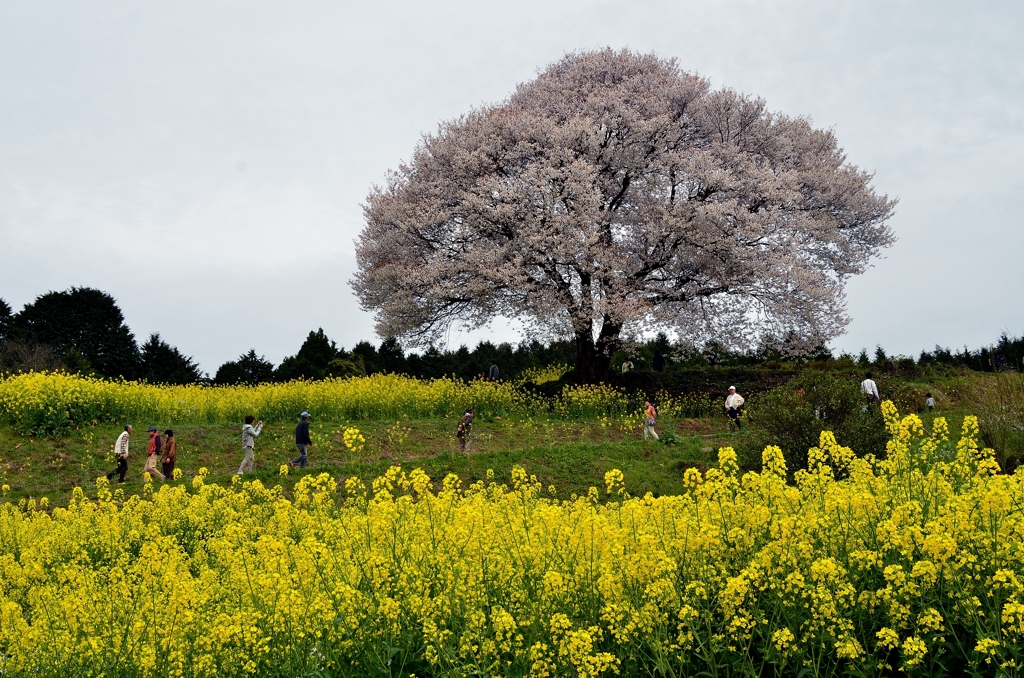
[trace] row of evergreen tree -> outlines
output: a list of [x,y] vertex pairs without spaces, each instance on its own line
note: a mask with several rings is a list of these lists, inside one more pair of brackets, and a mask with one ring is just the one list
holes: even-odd
[[140,347],[114,298],[101,290],[77,286],[69,290],[42,294],[15,314],[8,303],[0,298],[0,373],[52,370],[64,370],[83,374],[173,384],[206,383],[221,384],[254,383],[353,376],[383,372],[404,373],[425,378],[448,376],[469,379],[487,373],[492,360],[500,364],[503,376],[514,377],[526,369],[560,363],[570,364],[575,357],[571,343],[563,342],[523,344],[517,347],[482,342],[471,352],[465,345],[454,351],[441,351],[431,348],[421,354],[407,354],[395,339],[386,339],[377,346],[364,340],[347,352],[321,330],[311,331],[295,355],[287,357],[276,367],[253,349],[219,367],[212,378],[201,371],[196,362],[154,333]]
[[492,362],[498,365],[502,378],[516,378],[528,369],[560,364],[571,364],[575,357],[574,347],[570,342],[525,343],[515,347],[507,343],[496,345],[488,341],[481,341],[472,351],[464,345],[453,351],[442,351],[432,347],[421,353],[406,353],[395,339],[385,339],[378,347],[366,341],[358,342],[350,352],[337,345],[319,329],[309,334],[296,355],[284,359],[277,368],[253,350],[221,366],[212,381],[219,384],[285,381],[299,378],[316,379],[383,373],[399,373],[426,379],[448,377],[470,380],[488,374]]
[[[573,363],[576,349],[571,342],[555,341],[545,344],[535,341],[515,345],[482,341],[472,351],[464,345],[453,351],[430,348],[421,353],[406,353],[396,339],[386,339],[377,346],[364,340],[346,352],[320,330],[311,331],[298,351],[276,367],[253,349],[218,368],[212,378],[202,372],[197,363],[154,333],[140,347],[113,296],[96,289],[76,287],[61,292],[47,292],[16,313],[0,298],[0,372],[63,370],[106,377],[145,380],[154,383],[186,384],[191,383],[237,384],[353,376],[385,372],[402,373],[421,378],[451,376],[467,380],[488,374],[490,363],[498,364],[502,378],[514,379],[528,369]],[[1003,334],[995,346],[954,351],[936,346],[933,351],[923,351],[917,359],[889,355],[879,346],[871,357],[863,350],[858,356],[842,355],[835,357],[825,346],[799,356],[798,361],[851,361],[863,367],[873,366],[885,369],[905,369],[937,365],[987,371],[1024,368],[1024,339]],[[657,369],[671,371],[711,366],[767,366],[793,359],[773,348],[747,352],[728,351],[713,343],[701,347],[671,342],[665,334],[659,334],[649,340],[624,346],[612,359],[613,371],[628,359],[638,371]]]

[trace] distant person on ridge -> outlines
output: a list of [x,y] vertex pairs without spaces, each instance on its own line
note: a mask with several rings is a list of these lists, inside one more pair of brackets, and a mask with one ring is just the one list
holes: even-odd
[[658,372],[663,372],[665,368],[666,363],[665,358],[660,352],[655,352],[653,359],[653,369]]
[[132,429],[132,425],[125,425],[123,431],[119,436],[114,445],[114,454],[116,459],[117,465],[115,469],[105,475],[109,482],[116,473],[119,477],[118,482],[123,484],[128,468],[128,464],[127,466],[129,438]]
[[460,453],[466,453],[466,449],[468,444],[468,439],[472,428],[473,414],[472,408],[467,408],[464,414],[460,420],[457,427],[456,436],[459,442],[459,449]]
[[148,431],[150,438],[146,463],[143,471],[162,481],[165,480],[165,476],[157,467],[158,460],[162,458],[162,441],[155,426],[149,426]]
[[499,378],[499,369],[495,361],[492,360],[490,365],[489,374],[489,379],[496,382]]
[[309,432],[309,424],[310,414],[305,411],[300,414],[300,421],[296,428],[295,435],[296,444],[300,455],[287,464],[292,468],[306,468],[308,460],[307,449],[312,443]]
[[876,384],[872,378],[872,373],[868,372],[865,377],[860,386],[862,393],[865,394],[867,401],[870,404],[880,400],[879,392]]
[[255,416],[247,415],[242,429],[243,459],[238,470],[238,475],[243,475],[247,472],[252,472],[254,467],[254,450],[255,438],[259,436],[261,432],[263,424],[262,420],[256,422],[254,427]]
[[164,432],[166,439],[162,460],[162,471],[166,479],[173,479],[173,473],[176,460],[176,442],[173,435],[173,430],[168,429]]
[[650,437],[657,441],[659,437],[655,429],[657,418],[657,412],[654,406],[649,401],[645,401],[644,406],[644,440],[646,440]]
[[744,398],[738,394],[735,386],[730,386],[727,397],[725,401],[725,407],[727,414],[730,418],[730,431],[735,423],[737,430],[742,430],[741,417],[741,409],[745,402]]

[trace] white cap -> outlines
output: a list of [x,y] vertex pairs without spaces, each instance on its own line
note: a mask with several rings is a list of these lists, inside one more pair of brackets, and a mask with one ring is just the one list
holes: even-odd
[[730,385],[729,390],[736,390],[736,387],[735,386],[731,386]]

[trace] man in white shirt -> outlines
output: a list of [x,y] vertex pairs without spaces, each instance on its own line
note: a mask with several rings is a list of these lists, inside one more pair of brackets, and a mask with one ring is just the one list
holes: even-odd
[[872,380],[872,375],[870,372],[865,375],[865,379],[861,383],[860,387],[863,394],[865,394],[867,401],[870,404],[876,402],[880,399],[878,389],[876,383]]
[[105,475],[109,482],[116,473],[119,477],[118,482],[123,484],[128,467],[127,465],[129,437],[132,430],[132,425],[125,425],[123,432],[120,434],[114,445],[114,453],[117,463],[117,467]]
[[731,430],[734,422],[737,429],[742,430],[740,411],[745,401],[743,397],[737,393],[735,386],[730,386],[728,395],[725,401],[725,408],[731,420],[730,425]]
[[634,365],[628,356],[622,364],[621,369],[622,374],[625,374],[634,370]]

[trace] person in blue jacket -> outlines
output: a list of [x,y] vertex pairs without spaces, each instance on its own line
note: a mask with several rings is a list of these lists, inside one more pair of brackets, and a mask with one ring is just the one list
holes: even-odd
[[306,468],[308,460],[307,453],[307,448],[312,445],[309,432],[309,424],[310,414],[305,411],[300,415],[301,419],[296,428],[295,435],[296,444],[299,451],[299,456],[295,459],[289,462],[289,466],[293,468]]

